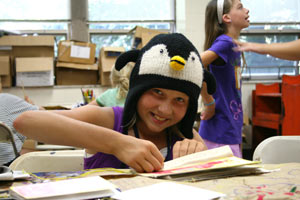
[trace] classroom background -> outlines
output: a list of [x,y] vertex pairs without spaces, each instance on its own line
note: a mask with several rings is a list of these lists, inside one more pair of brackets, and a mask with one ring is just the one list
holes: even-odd
[[[114,0],[47,0],[41,1],[35,0],[17,1],[0,0],[1,9],[0,18],[0,75],[1,79],[0,90],[20,97],[29,96],[38,106],[70,108],[84,100],[82,91],[91,90],[96,97],[110,87],[109,74],[115,59],[119,54],[132,48],[141,48],[152,36],[162,32],[180,32],[187,36],[195,45],[200,53],[203,49],[204,35],[204,16],[205,8],[209,0],[130,0],[126,1]],[[278,59],[267,55],[260,55],[253,53],[245,53],[247,68],[243,69],[243,84],[242,88],[244,116],[244,137],[243,148],[246,156],[251,155],[255,145],[264,138],[284,132],[279,122],[283,116],[283,104],[281,83],[283,75],[299,75],[299,61],[290,61]],[[241,40],[267,43],[292,41],[298,39],[300,35],[300,0],[242,0],[243,5],[250,10],[250,27],[242,31]],[[266,116],[273,120],[269,123],[261,123]],[[291,121],[297,119],[297,116],[286,120]]]

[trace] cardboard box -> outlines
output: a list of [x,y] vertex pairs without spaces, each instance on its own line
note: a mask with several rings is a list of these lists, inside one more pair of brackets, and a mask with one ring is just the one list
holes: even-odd
[[10,55],[14,57],[54,57],[54,45],[55,43],[54,36],[2,36],[4,37],[0,37],[0,54],[5,55]]
[[86,64],[94,64],[95,62],[95,55],[96,45],[92,43],[88,43],[71,41],[60,41],[58,48],[58,61],[63,62],[75,63]]
[[98,68],[97,64],[81,64],[71,63],[57,62],[56,65],[56,84],[59,85],[91,85],[98,84]]
[[12,79],[11,74],[12,74],[11,70],[10,61],[10,56],[0,56],[0,74],[2,87],[11,87],[12,83]]
[[16,58],[16,86],[53,86],[54,84],[54,61],[53,57],[30,57],[26,58],[20,57],[22,58]]
[[112,68],[114,65],[117,58],[121,53],[125,52],[125,48],[123,47],[102,47],[100,51],[99,59],[98,63],[99,67],[99,75],[100,79],[99,83],[104,86],[108,86],[111,85],[110,76],[110,75]]
[[[12,54],[12,46],[0,46],[0,56],[11,56]],[[1,36],[0,38],[1,40]]]
[[143,47],[155,36],[162,33],[166,33],[168,32],[163,32],[158,30],[145,28],[140,26],[137,26],[131,30],[130,29],[130,33],[134,33],[134,36],[132,48],[135,49],[141,49]]
[[54,36],[23,36],[11,35],[9,36],[4,36],[0,37],[0,55],[9,56],[10,58],[10,66],[11,72],[10,76],[7,76],[1,81],[6,82],[5,87],[10,87],[12,84],[12,80],[14,76],[15,78],[15,58],[18,57],[54,57],[54,45],[55,43]]

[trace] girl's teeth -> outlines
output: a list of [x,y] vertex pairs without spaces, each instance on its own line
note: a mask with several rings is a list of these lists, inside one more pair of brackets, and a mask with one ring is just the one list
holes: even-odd
[[158,120],[162,121],[166,119],[164,118],[162,118],[156,115],[154,117]]

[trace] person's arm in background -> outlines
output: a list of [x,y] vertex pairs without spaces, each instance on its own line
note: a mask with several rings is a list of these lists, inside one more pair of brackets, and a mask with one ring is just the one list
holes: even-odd
[[241,51],[250,51],[261,54],[268,54],[274,57],[281,58],[279,59],[294,60],[300,60],[300,39],[291,42],[277,43],[266,44],[258,43],[252,43],[236,41],[235,39],[235,43],[239,46],[235,48],[236,50]]
[[[35,105],[35,103],[26,95],[25,94],[24,99],[25,101],[33,105]],[[39,110],[45,110],[45,108],[41,106],[37,106],[39,107]]]
[[[213,96],[208,94],[207,90],[207,86],[205,82],[203,82],[201,92],[202,101],[204,105],[204,109],[201,113],[201,120],[207,120],[213,117],[215,113],[215,104]],[[206,70],[207,69],[208,65],[218,58],[218,56],[215,52],[207,50],[208,51],[205,51],[200,54],[202,62]]]

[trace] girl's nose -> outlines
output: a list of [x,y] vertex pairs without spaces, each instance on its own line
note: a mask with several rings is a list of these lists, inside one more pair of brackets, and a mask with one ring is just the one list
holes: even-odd
[[161,103],[158,107],[159,114],[161,114],[165,116],[168,115],[172,113],[172,107],[169,101],[165,101]]

